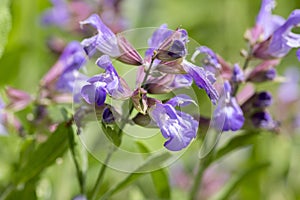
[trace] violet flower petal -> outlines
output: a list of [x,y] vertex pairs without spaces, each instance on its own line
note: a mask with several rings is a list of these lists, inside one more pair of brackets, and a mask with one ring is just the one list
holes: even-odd
[[172,105],[173,107],[178,106],[186,106],[192,103],[196,105],[195,101],[192,98],[185,94],[180,94],[172,98],[168,101],[165,103]]
[[258,15],[256,19],[256,25],[257,25],[263,28],[263,34],[262,39],[265,40],[270,36],[274,33],[273,32],[285,22],[285,19],[282,17],[277,15],[273,15],[271,11],[275,8],[276,4],[275,0],[262,0],[262,2],[260,10]]
[[214,117],[214,122],[213,126],[217,129],[221,131],[230,131],[228,130],[236,131],[242,128],[243,125],[245,120],[243,114],[243,113],[235,98],[231,96],[231,87],[228,81],[227,80],[224,84],[224,91],[219,101],[216,110],[215,108],[213,119]]
[[169,37],[170,37],[173,32],[173,31],[168,29],[166,24],[163,24],[154,32],[152,36],[148,41],[148,43],[149,47],[145,53],[145,56],[151,58],[153,55],[154,50],[159,48],[158,47],[163,43],[164,39],[165,40]]
[[94,14],[85,20],[80,22],[81,25],[90,25],[97,29],[98,33],[97,35],[87,39],[84,39],[81,43],[84,47],[87,52],[88,55],[92,55],[96,48],[101,52],[108,55],[113,57],[117,57],[121,55],[118,45],[117,38],[115,34],[105,25],[97,14]]
[[42,23],[45,25],[56,25],[60,27],[65,27],[68,23],[70,19],[70,14],[69,12],[67,3],[63,0],[52,0],[53,8],[49,9],[45,11],[42,17]]
[[95,104],[95,103],[99,106],[103,105],[105,101],[106,97],[106,92],[101,86],[97,86],[92,84],[93,85],[86,85],[82,87],[81,91],[81,95],[84,100],[89,104]]
[[196,66],[191,63],[190,63],[186,61],[182,61],[184,62],[183,65],[186,71],[193,79],[198,87],[205,90],[210,99],[211,99],[212,103],[216,104],[217,100],[218,100],[219,96],[213,85],[214,79],[215,81],[213,74],[208,71],[206,71],[201,67]]
[[189,115],[185,113],[175,110],[171,105],[167,104],[163,104],[157,103],[154,107],[151,108],[150,112],[150,116],[161,130],[162,134],[167,140],[164,145],[168,149],[172,151],[178,151],[188,146],[192,139],[196,137],[198,125],[198,122]]
[[292,48],[296,48],[300,47],[300,34],[293,33],[291,30],[295,27],[299,25],[300,25],[300,9],[296,10],[294,10],[290,15],[284,24],[278,28],[274,32],[269,45],[268,50],[269,54],[273,56],[274,57],[282,57],[286,55],[290,50]]

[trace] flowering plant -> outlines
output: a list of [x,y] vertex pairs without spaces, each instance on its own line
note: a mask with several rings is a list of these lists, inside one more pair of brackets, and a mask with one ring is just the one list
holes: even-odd
[[[119,0],[109,1],[75,1],[51,0],[52,6],[37,15],[43,28],[49,30],[54,27],[68,36],[51,33],[51,38],[47,40],[48,53],[57,54],[56,61],[49,60],[45,63],[55,63],[41,77],[36,91],[31,93],[19,88],[7,86],[3,89],[0,101],[0,142],[9,150],[6,156],[15,151],[19,158],[8,161],[3,172],[17,171],[0,178],[0,199],[60,199],[66,197],[58,192],[60,187],[50,185],[62,181],[59,175],[52,180],[51,176],[59,171],[59,167],[73,168],[70,174],[72,184],[76,176],[78,185],[63,193],[70,199],[116,199],[125,197],[132,199],[173,199],[179,196],[183,199],[225,199],[231,197],[246,199],[266,197],[273,198],[270,188],[277,187],[292,196],[299,196],[296,189],[297,183],[293,178],[297,171],[298,162],[293,157],[294,141],[299,140],[296,133],[299,128],[299,70],[290,67],[282,77],[276,70],[282,59],[292,59],[295,66],[300,61],[300,36],[296,30],[300,23],[300,11],[296,9],[286,19],[272,13],[276,4],[275,0],[262,0],[255,24],[243,34],[248,48],[241,50],[241,61],[232,64],[227,57],[207,46],[199,44],[189,36],[191,28],[185,29],[183,25],[173,29],[164,24],[156,28],[144,28],[125,31],[126,21],[121,10],[125,2]],[[9,36],[7,46],[0,62],[9,64],[9,58],[11,41]],[[273,183],[269,188],[261,185],[274,181],[288,180],[289,190]],[[269,152],[265,147],[275,148],[272,142],[283,147],[283,154],[291,157],[280,156],[277,161],[278,150]],[[11,22],[9,17],[5,21],[7,32],[3,31],[3,37],[7,36]],[[261,181],[260,172],[268,172],[270,177]],[[9,13],[9,0],[2,7]],[[150,175],[152,184],[150,188],[146,175]],[[230,158],[235,153],[238,159]],[[19,144],[16,152],[14,144]],[[280,169],[275,169],[281,161]],[[98,175],[94,168],[100,169]],[[64,154],[70,152],[69,158]]]

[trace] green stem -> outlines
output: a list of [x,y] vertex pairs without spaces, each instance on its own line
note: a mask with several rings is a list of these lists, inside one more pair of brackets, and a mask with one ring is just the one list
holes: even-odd
[[[101,187],[102,181],[109,162],[113,153],[117,150],[116,146],[113,146],[110,151],[107,155],[105,160],[101,168],[97,178],[96,183],[92,192],[91,200],[95,200],[96,199]],[[122,122],[120,126],[118,135],[119,135],[123,132],[122,131],[126,125],[127,122],[134,108],[132,104],[131,103],[129,111],[127,115]],[[146,82],[149,76],[155,57],[155,55],[154,55],[151,60],[151,62],[148,69],[142,82],[142,87],[144,87],[144,85]]]
[[206,160],[201,160],[200,158],[199,162],[200,161],[198,166],[198,170],[194,180],[195,180],[191,190],[190,196],[190,200],[196,200],[197,198],[198,190],[200,186],[203,175],[204,172],[208,165],[207,166]]
[[[77,176],[80,188],[80,190],[81,194],[85,194],[85,179],[84,174],[81,168],[80,167],[78,160],[76,156],[75,149],[75,143],[73,135],[69,137],[69,141],[70,149],[73,161],[75,165]],[[69,134],[74,134],[72,130]]]
[[7,186],[0,196],[0,200],[5,200],[11,193],[14,189],[15,187],[15,186],[11,184]]
[[[248,51],[248,55],[247,55],[242,68],[244,72],[246,70],[252,58],[252,47],[250,47]],[[232,94],[234,96],[236,96],[237,92],[239,88],[239,84],[237,84],[235,83],[233,87]]]
[[[107,166],[113,154],[117,149],[118,148],[114,145],[110,150],[107,155],[103,164],[100,170],[97,178],[96,183],[93,189],[91,197],[91,200],[95,200],[96,199],[99,192],[101,188],[102,181],[107,168]],[[130,104],[130,108],[128,113],[122,122],[119,129],[118,134],[121,137],[122,130],[124,129],[131,114],[134,108],[132,104]]]
[[154,59],[155,61],[155,56],[153,56],[151,60],[151,62],[147,71],[146,72],[145,76],[142,82],[141,86],[144,87],[144,85],[146,82],[149,76],[151,69],[153,65]]
[[91,200],[95,200],[96,199],[101,187],[103,177],[104,177],[105,172],[107,168],[107,166],[110,160],[112,155],[115,151],[116,150],[116,146],[113,146],[110,150],[106,157],[106,158],[101,168],[95,185],[92,193]]

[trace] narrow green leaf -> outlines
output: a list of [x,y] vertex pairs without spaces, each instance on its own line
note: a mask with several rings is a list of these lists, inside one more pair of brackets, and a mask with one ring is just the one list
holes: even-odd
[[162,153],[152,157],[150,157],[139,167],[132,173],[130,174],[124,179],[119,183],[106,192],[102,198],[101,197],[102,200],[107,199],[112,195],[124,188],[137,179],[142,176],[146,174],[147,173],[140,173],[138,172],[145,171],[149,171],[155,167],[162,165],[166,160],[170,158],[171,154],[168,152],[164,152]]
[[226,155],[232,151],[236,150],[243,147],[253,144],[253,140],[258,134],[254,132],[248,132],[248,131],[241,135],[239,135],[231,139],[227,144],[222,147],[216,152],[214,161]]
[[39,145],[31,154],[26,163],[25,162],[17,172],[15,182],[18,184],[23,183],[29,180],[38,175],[47,167],[53,163],[56,159],[64,154],[68,147],[68,135],[69,129],[73,129],[71,126],[67,126],[64,122],[63,124],[59,125],[56,131],[51,135],[49,137],[46,142]]
[[14,188],[15,189],[10,192],[10,194],[4,199],[7,200],[25,199],[31,200],[36,200],[38,199],[36,193],[36,191],[37,179],[33,179],[25,183],[23,188],[22,189]]
[[10,3],[10,0],[1,0],[0,7],[0,28],[0,59],[2,55],[6,44],[7,42],[7,38],[11,28],[11,16],[9,7]]
[[222,189],[215,195],[210,199],[215,200],[224,200],[229,198],[232,193],[237,187],[241,182],[251,175],[252,176],[253,174],[265,169],[266,168],[271,164],[269,163],[261,163],[250,167],[238,174],[230,179]]
[[[151,177],[156,191],[159,198],[162,199],[170,199],[171,195],[169,181],[168,176],[165,170],[163,169],[159,169],[161,170],[158,170],[151,172]],[[140,142],[136,142],[137,145],[141,152],[142,153],[149,153],[149,148],[148,150],[147,146]]]

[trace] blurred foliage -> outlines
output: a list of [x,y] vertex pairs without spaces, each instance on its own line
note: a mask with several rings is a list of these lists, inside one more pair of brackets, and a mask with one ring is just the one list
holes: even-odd
[[[281,136],[267,133],[248,135],[229,133],[220,137],[220,143],[215,157],[219,159],[217,163],[229,174],[234,174],[231,188],[225,188],[219,194],[232,199],[283,199],[300,199],[300,163],[299,159],[300,149],[300,135],[291,135],[283,132]],[[187,30],[191,38],[203,45],[207,45],[232,63],[242,62],[242,58],[239,54],[240,50],[246,47],[243,37],[245,30],[253,25],[260,5],[260,0],[165,0],[123,0],[122,5],[122,11],[127,20],[130,28],[156,27],[166,22],[171,29],[181,26]],[[0,193],[7,192],[9,199],[70,199],[79,193],[80,189],[76,181],[76,172],[70,153],[65,153],[67,149],[67,135],[62,133],[60,138],[55,133],[42,145],[34,145],[34,136],[25,139],[13,134],[8,137],[0,136]],[[34,93],[38,90],[39,81],[43,74],[48,71],[58,57],[47,49],[47,39],[54,34],[60,35],[68,40],[79,39],[77,35],[68,35],[54,27],[45,27],[41,25],[40,18],[43,11],[51,5],[48,1],[34,0],[1,0],[0,7],[0,57],[0,88],[9,85]],[[104,181],[100,193],[117,193],[111,199],[145,199],[150,198],[183,199],[187,198],[187,191],[171,183],[167,185],[166,178],[172,179],[172,171],[167,174],[162,170],[150,175],[135,174],[131,175],[109,169],[107,177]],[[193,177],[193,172],[198,156],[200,142],[195,142],[175,165],[181,162],[188,176]],[[86,187],[91,191],[101,164],[93,157],[88,155],[88,167],[86,182]],[[285,17],[294,9],[300,6],[300,0],[277,0],[278,4],[275,12]],[[280,74],[285,68],[292,65],[299,67],[294,49],[282,62],[278,68]],[[251,171],[252,167],[259,168],[248,176],[242,174]],[[262,163],[270,163],[262,168],[258,167]],[[275,91],[274,84],[266,86]],[[84,147],[78,143],[80,151],[84,151]],[[15,187],[11,185],[14,180],[18,183]],[[58,148],[54,148],[54,143],[59,143]],[[162,184],[160,188],[155,187],[157,183]],[[123,186],[130,186],[123,191]],[[173,187],[170,195],[169,187]],[[139,181],[132,184],[138,177]]]

